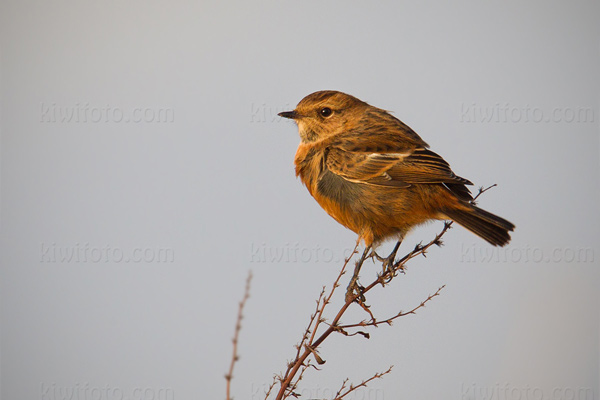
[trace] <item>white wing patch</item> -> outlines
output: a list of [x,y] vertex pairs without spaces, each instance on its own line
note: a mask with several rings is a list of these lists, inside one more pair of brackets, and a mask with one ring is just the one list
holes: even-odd
[[412,152],[405,152],[403,153],[372,153],[367,156],[367,158],[372,159],[379,159],[392,160],[403,161],[404,159],[412,154]]

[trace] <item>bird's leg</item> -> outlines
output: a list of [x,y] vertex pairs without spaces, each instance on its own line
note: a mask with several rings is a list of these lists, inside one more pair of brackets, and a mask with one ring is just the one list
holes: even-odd
[[401,244],[403,240],[399,239],[394,248],[390,254],[385,259],[373,251],[372,255],[379,260],[382,264],[383,269],[382,274],[389,274],[388,282],[394,275],[394,268],[395,258]]
[[369,257],[369,253],[372,247],[369,244],[365,249],[361,257],[356,262],[354,272],[352,277],[347,288],[346,295],[346,301],[352,297],[358,293],[360,301],[364,301],[361,291],[361,287],[358,283],[358,281],[360,270],[365,260]]

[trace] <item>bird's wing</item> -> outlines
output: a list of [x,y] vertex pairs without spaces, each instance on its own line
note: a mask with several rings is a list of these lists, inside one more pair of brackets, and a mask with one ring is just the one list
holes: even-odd
[[[339,137],[329,148],[326,158],[326,166],[332,172],[350,181],[383,186],[408,187],[412,184],[435,183],[440,183],[457,186],[456,190],[461,191],[459,186],[472,183],[471,182],[454,174],[449,165],[444,159],[424,146],[420,146],[414,142],[406,143],[393,135],[377,136],[363,134],[360,140],[347,140],[347,137]],[[463,189],[468,193],[467,188]]]
[[390,153],[384,154],[376,153],[350,152],[344,151],[338,148],[331,148],[327,153],[325,162],[328,169],[335,174],[349,181],[360,183],[379,185],[384,186],[409,187],[411,184],[400,179],[394,179],[388,172],[391,168],[408,154],[400,153]]

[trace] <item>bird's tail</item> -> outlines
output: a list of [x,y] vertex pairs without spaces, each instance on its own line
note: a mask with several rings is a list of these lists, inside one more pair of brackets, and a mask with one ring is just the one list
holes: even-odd
[[445,210],[444,213],[451,219],[495,246],[505,246],[511,239],[509,232],[513,231],[515,227],[512,223],[502,218],[472,205],[470,209],[459,209]]

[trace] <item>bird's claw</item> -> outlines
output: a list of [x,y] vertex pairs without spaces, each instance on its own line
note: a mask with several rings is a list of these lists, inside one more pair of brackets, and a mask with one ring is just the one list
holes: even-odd
[[350,301],[364,302],[366,299],[363,293],[364,288],[358,282],[358,278],[353,278],[350,282],[347,288],[345,298],[347,302]]

